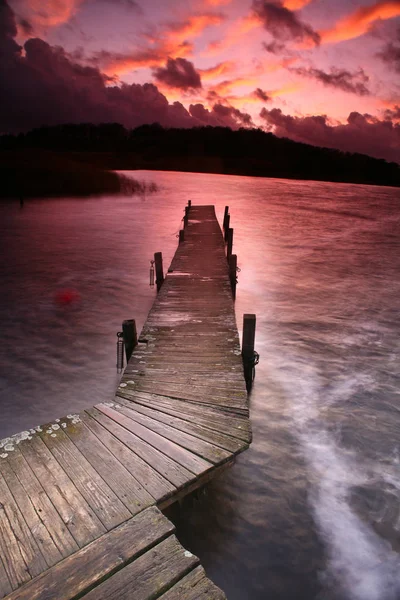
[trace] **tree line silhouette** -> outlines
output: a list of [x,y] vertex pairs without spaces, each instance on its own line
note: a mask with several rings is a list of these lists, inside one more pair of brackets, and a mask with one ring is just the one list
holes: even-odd
[[98,124],[84,123],[43,127],[24,133],[0,136],[0,153],[17,156],[22,152],[26,155],[32,152],[42,151],[57,153],[59,159],[62,154],[70,160],[103,169],[147,169],[187,171],[318,180],[400,186],[400,165],[365,155],[318,147],[275,136],[260,129],[246,129],[232,130],[226,127],[213,127],[209,126],[187,129],[166,129],[157,123],[143,125],[132,130],[125,129],[120,123],[110,123]]

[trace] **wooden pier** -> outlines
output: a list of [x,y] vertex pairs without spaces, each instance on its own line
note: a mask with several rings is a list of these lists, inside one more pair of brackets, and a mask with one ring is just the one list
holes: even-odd
[[247,395],[224,241],[212,206],[192,206],[185,212],[185,229],[170,268],[162,284],[112,403],[97,404],[77,415],[72,415],[1,441],[0,453],[0,597],[9,600],[144,600],[159,598],[163,600],[221,600],[226,596],[208,579],[197,558],[183,548],[174,535],[174,527],[161,510],[208,481],[233,461],[235,456],[247,448],[251,440]]

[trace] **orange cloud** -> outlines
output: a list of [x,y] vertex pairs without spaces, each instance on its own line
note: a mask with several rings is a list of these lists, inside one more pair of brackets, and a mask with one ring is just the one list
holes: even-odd
[[219,63],[213,67],[206,69],[197,69],[201,76],[202,80],[213,79],[226,74],[235,70],[236,66],[236,63],[232,61],[225,61],[220,63]]
[[205,0],[205,5],[216,7],[217,6],[221,6],[230,4],[233,1],[231,0]]
[[368,32],[371,26],[375,21],[391,19],[400,15],[400,4],[399,0],[381,0],[373,5],[361,7],[346,17],[342,19],[331,29],[319,32],[322,42],[328,43],[331,42],[340,42],[358,37]]
[[22,2],[20,16],[29,22],[36,34],[48,28],[57,26],[67,22],[73,17],[84,0],[48,0],[45,2],[42,0],[29,0],[23,3]]
[[186,58],[192,56],[193,50],[193,45],[187,38],[193,38],[201,34],[206,27],[217,25],[223,21],[224,17],[223,15],[211,13],[192,15],[183,21],[171,24],[163,30],[157,33],[147,37],[150,47],[123,54],[108,54],[104,52],[98,55],[99,63],[106,74],[110,75],[114,74],[119,75],[138,68],[144,68],[148,67],[152,68],[160,66],[166,62],[168,58]]
[[234,24],[224,39],[219,41],[210,43],[207,48],[206,55],[214,55],[223,51],[238,43],[241,38],[253,29],[261,26],[261,20],[255,15],[252,14],[241,19]]
[[229,93],[234,87],[239,87],[247,85],[254,85],[257,83],[257,79],[253,78],[235,78],[235,79],[223,81],[217,84],[211,89],[219,95],[225,95]]
[[311,3],[313,1],[311,0],[284,0],[283,5],[283,6],[289,10],[298,10]]
[[219,25],[225,18],[222,14],[210,13],[204,13],[206,14],[193,15],[184,20],[183,22],[174,24],[166,32],[166,39],[174,42],[179,41],[183,41],[191,37],[195,37],[202,33],[205,28],[211,26]]

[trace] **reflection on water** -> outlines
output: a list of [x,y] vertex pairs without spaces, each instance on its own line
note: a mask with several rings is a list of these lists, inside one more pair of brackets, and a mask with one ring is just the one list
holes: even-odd
[[[115,368],[115,337],[123,319],[136,317],[140,329],[156,293],[148,285],[149,261],[155,251],[163,250],[166,267],[177,245],[176,233],[188,198],[195,204],[215,204],[221,221],[224,206],[229,204],[240,270],[236,301],[238,324],[246,311],[257,313],[256,348],[261,356],[251,400],[254,440],[250,449],[196,499],[190,499],[173,515],[181,541],[200,557],[210,577],[225,590],[230,600],[313,600],[396,600],[400,598],[399,529],[399,335],[398,312],[400,307],[399,190],[376,187],[183,173],[139,173],[134,176],[157,181],[159,192],[150,197],[27,202],[23,210],[12,204],[2,206],[1,245],[6,260],[2,270],[3,292],[0,302],[0,320],[3,333],[0,436],[12,433],[112,396],[117,380]],[[72,302],[57,302],[61,290],[77,291]]]

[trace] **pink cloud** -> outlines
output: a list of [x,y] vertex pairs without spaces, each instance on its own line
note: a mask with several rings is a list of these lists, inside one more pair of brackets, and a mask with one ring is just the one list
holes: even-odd
[[390,119],[380,120],[369,115],[351,112],[345,124],[330,124],[329,120],[326,115],[300,117],[284,114],[278,107],[270,110],[263,108],[260,115],[265,124],[265,128],[280,137],[287,137],[295,141],[331,148],[336,148],[343,151],[363,153],[377,158],[381,158],[391,161],[400,162],[400,126]]

